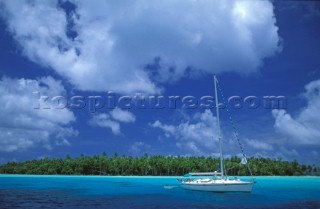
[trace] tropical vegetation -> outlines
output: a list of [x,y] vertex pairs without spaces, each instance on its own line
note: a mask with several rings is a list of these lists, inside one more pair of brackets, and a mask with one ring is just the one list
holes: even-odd
[[[169,176],[179,176],[189,172],[205,172],[218,170],[219,164],[219,159],[211,157],[177,156],[166,156],[156,155],[150,156],[147,154],[139,157],[125,156],[120,156],[116,153],[109,157],[105,152],[100,155],[87,156],[83,155],[73,158],[68,155],[64,158],[46,158],[35,160],[20,162],[9,162],[0,166],[0,173],[5,174],[35,174],[58,175],[137,175],[142,176],[149,175],[160,176],[164,175]],[[300,164],[295,160],[291,162],[280,159],[260,158],[253,157],[248,159],[252,173],[255,175],[279,175],[283,176],[312,175],[320,175],[320,166]],[[250,175],[246,165],[241,164],[241,159],[238,157],[232,157],[224,160],[226,171],[228,175]]]

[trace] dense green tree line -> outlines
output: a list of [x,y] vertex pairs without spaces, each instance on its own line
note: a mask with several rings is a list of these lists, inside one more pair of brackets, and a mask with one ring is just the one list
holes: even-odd
[[[145,155],[140,157],[120,156],[116,153],[109,158],[105,152],[101,155],[87,156],[82,155],[72,159],[68,154],[65,159],[59,158],[47,158],[36,160],[21,162],[10,162],[0,166],[0,173],[5,174],[45,174],[68,175],[154,175],[159,176],[163,175],[172,176],[178,176],[190,172],[204,172],[215,171],[219,166],[219,159],[208,157],[198,157],[164,156],[157,155],[151,156]],[[260,158],[250,158],[248,161],[254,175],[283,175],[287,176],[296,175],[319,175],[320,169],[313,165],[309,165],[299,164],[296,160],[292,162],[284,161],[280,159]],[[237,157],[233,157],[224,160],[226,171],[228,175],[249,175],[248,168],[240,163],[241,159]]]

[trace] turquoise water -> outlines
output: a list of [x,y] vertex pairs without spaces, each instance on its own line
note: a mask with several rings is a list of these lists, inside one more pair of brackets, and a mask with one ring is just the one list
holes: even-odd
[[[320,208],[320,177],[256,177],[257,182],[254,187],[252,193],[217,193],[190,191],[181,189],[175,177],[117,177],[73,176],[44,176],[4,175],[0,175],[0,208],[140,208],[231,208]],[[167,184],[173,187],[163,187]]]

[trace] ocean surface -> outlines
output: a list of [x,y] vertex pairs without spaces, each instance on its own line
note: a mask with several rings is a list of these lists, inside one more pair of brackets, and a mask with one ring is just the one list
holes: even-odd
[[161,209],[180,208],[184,209],[193,208],[320,208],[320,177],[255,177],[257,182],[254,186],[252,193],[216,193],[185,190],[179,187],[179,182],[175,180],[178,177],[113,177],[91,176],[48,176],[26,175],[0,175],[0,208],[87,208],[115,208],[119,209],[124,208],[135,208],[139,209],[148,208],[157,208]]

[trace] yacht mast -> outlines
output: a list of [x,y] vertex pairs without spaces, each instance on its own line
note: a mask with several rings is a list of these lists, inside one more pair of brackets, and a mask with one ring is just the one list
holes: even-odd
[[217,120],[218,135],[219,143],[220,159],[220,169],[221,175],[223,178],[224,174],[224,171],[222,150],[221,135],[220,125],[219,112],[219,105],[217,91],[217,82],[218,82],[216,77],[214,74],[214,79],[215,95],[216,110]]

